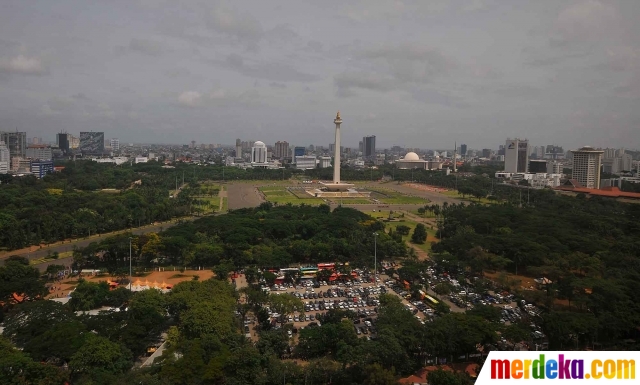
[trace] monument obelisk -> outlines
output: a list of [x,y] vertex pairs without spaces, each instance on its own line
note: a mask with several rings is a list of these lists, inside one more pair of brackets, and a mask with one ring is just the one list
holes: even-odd
[[333,184],[340,184],[340,169],[341,161],[340,157],[341,155],[340,146],[341,146],[340,139],[341,141],[340,127],[342,120],[340,116],[340,112],[338,111],[335,120],[334,118],[335,130],[335,135],[334,158],[334,169]]
[[326,190],[327,191],[346,191],[354,186],[353,184],[345,183],[340,182],[340,170],[341,162],[340,158],[341,152],[340,148],[341,144],[340,142],[341,138],[341,126],[342,120],[340,116],[339,110],[334,120],[335,128],[335,144],[334,161],[333,168],[334,166],[333,182],[321,183]]

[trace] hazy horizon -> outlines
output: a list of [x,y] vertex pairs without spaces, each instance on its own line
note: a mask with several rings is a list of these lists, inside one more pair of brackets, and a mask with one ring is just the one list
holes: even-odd
[[355,148],[364,135],[376,135],[377,147],[453,148],[454,141],[474,149],[497,148],[509,137],[528,138],[532,146],[558,144],[566,150],[584,146],[640,149],[640,25],[640,2],[629,0],[522,1],[473,0],[317,2],[305,1],[222,1],[114,0],[107,2],[5,0],[0,15],[0,131],[27,131],[28,136],[53,141],[57,132],[105,131],[105,138],[119,138],[121,142],[214,143],[233,145],[235,139],[260,140],[270,145],[280,140],[299,145],[329,145],[333,140],[333,118],[339,109],[343,118],[342,143]]

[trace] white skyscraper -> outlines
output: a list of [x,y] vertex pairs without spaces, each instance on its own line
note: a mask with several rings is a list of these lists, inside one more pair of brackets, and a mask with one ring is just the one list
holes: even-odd
[[528,144],[528,140],[522,140],[515,138],[517,139],[507,139],[505,147],[505,172],[512,173],[528,173],[528,157],[529,153]]
[[116,152],[119,151],[120,148],[118,147],[120,146],[119,139],[117,138],[112,138],[110,142],[110,143],[112,150],[112,151]]
[[267,162],[267,148],[264,143],[260,141],[256,141],[253,146],[251,152],[251,164],[263,164]]
[[601,150],[596,150],[588,145],[577,150],[571,150],[573,157],[573,163],[572,178],[578,181],[584,188],[599,189],[600,187],[600,180],[602,157],[605,151]]
[[5,145],[4,141],[0,141],[0,174],[7,174],[10,168],[10,152],[6,145]]

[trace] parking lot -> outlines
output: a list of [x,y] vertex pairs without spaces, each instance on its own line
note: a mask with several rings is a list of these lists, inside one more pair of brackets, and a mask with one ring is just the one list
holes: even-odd
[[[376,285],[361,278],[348,282],[334,282],[330,283],[323,281],[314,284],[310,282],[295,285],[291,284],[275,285],[267,290],[273,294],[287,293],[299,298],[304,304],[305,309],[304,313],[296,313],[287,316],[285,324],[292,324],[294,331],[307,327],[320,326],[323,315],[330,309],[338,309],[355,313],[354,329],[357,334],[362,337],[375,335],[375,321],[377,316],[379,301],[379,295],[387,292],[386,286],[378,284]],[[280,318],[279,314],[271,313],[273,321],[277,322]]]

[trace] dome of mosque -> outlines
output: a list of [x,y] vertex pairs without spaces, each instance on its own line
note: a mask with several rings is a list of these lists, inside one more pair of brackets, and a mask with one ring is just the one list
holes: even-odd
[[419,156],[414,152],[410,152],[406,154],[402,160],[409,161],[416,161],[420,160]]

